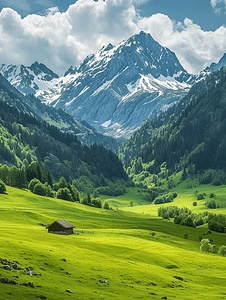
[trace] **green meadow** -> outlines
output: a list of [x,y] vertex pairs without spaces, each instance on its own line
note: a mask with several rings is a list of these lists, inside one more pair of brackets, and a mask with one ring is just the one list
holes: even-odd
[[[158,205],[151,204],[145,201],[137,188],[129,188],[125,195],[113,198],[101,197],[109,202],[113,209],[108,211],[79,204],[35,195],[28,191],[7,187],[7,194],[0,194],[0,258],[5,259],[11,262],[17,261],[22,270],[5,270],[0,263],[0,278],[6,277],[19,283],[32,282],[36,288],[24,286],[0,283],[0,300],[17,299],[23,300],[42,299],[62,300],[69,299],[77,300],[98,299],[202,299],[226,299],[226,258],[216,253],[205,254],[200,251],[200,236],[212,239],[217,248],[226,244],[226,235],[213,232],[206,237],[204,233],[208,232],[207,224],[196,228],[181,226],[157,217]],[[221,207],[213,212],[226,213],[225,205],[226,186],[215,187],[208,185],[199,186],[195,181],[184,182],[174,189],[178,194],[178,198],[168,205],[187,206],[195,212],[206,211],[205,202],[211,192],[216,194],[216,200]],[[74,234],[66,236],[47,233],[45,226],[58,219],[64,219],[75,225]],[[198,201],[198,205],[194,208],[192,204],[196,199],[196,191],[206,193],[206,199]],[[33,272],[41,275],[30,275],[24,270],[32,266]],[[70,289],[74,293],[68,293],[66,289]],[[130,207],[131,199],[134,205]],[[183,238],[186,232],[187,239]]]

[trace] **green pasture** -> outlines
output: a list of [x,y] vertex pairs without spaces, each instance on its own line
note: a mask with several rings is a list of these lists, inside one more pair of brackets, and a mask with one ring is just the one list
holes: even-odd
[[[144,192],[142,192],[142,189],[135,187],[127,189],[127,194],[117,197],[101,196],[101,198],[109,203],[113,208],[117,208],[125,211],[129,211],[138,213],[143,214],[148,214],[153,216],[157,216],[158,209],[161,205],[166,206],[170,206],[187,207],[195,213],[199,213],[207,210],[214,213],[219,214],[226,214],[226,185],[214,186],[210,184],[205,184],[201,185],[198,183],[198,179],[194,179],[188,179],[181,183],[176,187],[170,190],[170,192],[176,192],[178,196],[174,200],[173,202],[159,205],[152,204],[144,200]],[[205,206],[205,203],[212,199],[216,201],[220,208],[216,209],[210,209]],[[203,200],[197,200],[197,194],[205,194]],[[165,181],[164,185],[160,187],[163,189],[167,189],[167,181]],[[210,194],[214,193],[214,198],[210,198]],[[133,202],[133,207],[130,206],[131,199]],[[197,202],[197,206],[193,206],[193,202]],[[175,182],[178,182],[178,176],[176,176]]]
[[[192,228],[176,225],[169,221],[164,221],[157,217],[156,210],[158,206],[150,205],[141,198],[136,188],[130,188],[126,195],[106,200],[111,202],[116,201],[118,209],[106,210],[89,207],[78,203],[73,203],[61,200],[37,196],[29,192],[7,187],[7,194],[0,194],[0,258],[10,261],[18,261],[23,270],[5,270],[0,263],[0,278],[6,277],[19,283],[33,282],[35,288],[0,283],[0,300],[16,299],[20,300],[45,299],[57,300],[117,299],[166,299],[226,299],[226,258],[220,256],[216,253],[206,254],[201,253],[199,249],[199,237],[208,231],[207,227]],[[64,219],[75,225],[75,234],[67,236],[51,234],[47,233],[45,226],[58,219]],[[179,195],[174,204],[184,206],[193,201],[193,188],[188,189],[181,187],[177,187]],[[207,237],[211,238],[218,248],[226,242],[226,234],[213,233]],[[32,267],[36,273],[41,274],[33,277],[24,273],[24,267]],[[223,201],[224,194],[223,189],[216,192],[219,201]],[[195,209],[203,209],[201,201]],[[132,199],[135,204],[132,208],[129,204]],[[189,238],[184,239],[185,232]],[[65,292],[72,289],[73,293]],[[152,232],[157,233],[153,238]],[[124,202],[120,207],[120,201]]]
[[130,187],[126,189],[127,192],[123,195],[115,197],[113,196],[108,196],[102,195],[98,196],[103,200],[101,201],[107,201],[112,208],[117,209],[121,209],[126,207],[130,207],[130,203],[132,199],[133,203],[134,206],[146,205],[151,204],[144,200],[144,199],[142,196],[142,192],[139,191],[142,189],[135,187]]

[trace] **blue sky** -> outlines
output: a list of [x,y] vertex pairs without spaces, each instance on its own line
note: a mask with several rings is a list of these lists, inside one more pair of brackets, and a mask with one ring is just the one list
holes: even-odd
[[150,33],[160,44],[169,48],[174,51],[185,69],[192,73],[198,73],[213,62],[217,62],[226,51],[226,0],[114,0],[79,0],[75,1],[63,0],[38,0],[34,1],[24,0],[0,0],[0,51],[1,63],[8,63],[30,65],[36,60],[45,64],[60,75],[71,65],[76,65],[82,62],[87,55],[95,53],[104,45],[109,43],[116,44],[142,30]]
[[28,14],[32,14],[34,13],[39,14],[43,13],[45,9],[57,6],[61,12],[63,12],[67,10],[69,6],[70,5],[75,3],[77,1],[59,0],[36,0],[38,1],[30,0],[19,0],[21,1],[15,0],[0,0],[0,10],[4,7],[9,7],[15,10],[19,13],[24,17]]

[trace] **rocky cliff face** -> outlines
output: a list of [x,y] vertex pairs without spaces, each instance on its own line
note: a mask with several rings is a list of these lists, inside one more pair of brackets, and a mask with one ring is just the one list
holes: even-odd
[[49,93],[40,92],[39,96],[49,104],[62,108],[70,112],[73,116],[90,124],[102,133],[118,138],[120,137],[127,138],[149,118],[155,116],[160,112],[165,110],[179,100],[186,94],[195,77],[187,73],[180,64],[174,53],[168,49],[160,45],[148,34],[142,32],[115,46],[110,44],[100,50],[97,54],[88,56],[78,68],[70,68],[58,86]]

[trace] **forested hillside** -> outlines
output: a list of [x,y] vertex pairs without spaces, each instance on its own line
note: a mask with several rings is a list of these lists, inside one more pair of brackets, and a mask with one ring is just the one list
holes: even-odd
[[80,122],[78,121],[68,113],[61,109],[57,109],[44,104],[38,99],[34,95],[30,94],[25,96],[19,91],[15,88],[0,74],[0,97],[1,101],[5,102],[23,112],[27,112],[35,116],[38,120],[42,121],[43,120],[50,124],[55,126],[61,130],[65,132],[73,133],[77,135],[77,138],[85,144],[89,146],[95,143],[99,145],[103,145],[105,148],[110,149],[114,152],[120,145],[116,140],[112,138],[101,134],[90,125],[84,122]]
[[225,159],[226,146],[226,67],[222,69],[209,75],[205,79],[193,86],[188,95],[173,107],[153,120],[148,120],[132,138],[126,142],[125,146],[120,150],[119,154],[120,158],[126,166],[131,168],[131,172],[138,172],[142,171],[141,160],[145,165],[146,170],[152,173],[159,173],[162,164],[166,161],[166,167],[170,173],[181,170],[191,164],[196,172],[205,170],[209,168],[226,170],[226,157]]
[[94,187],[101,185],[100,180],[106,180],[127,179],[121,163],[115,154],[101,146],[93,145],[90,148],[78,141],[75,135],[70,133],[65,133],[44,121],[40,121],[35,117],[28,113],[19,111],[17,108],[10,106],[1,100],[9,99],[13,101],[17,100],[16,95],[10,92],[0,90],[0,162],[2,164],[24,168],[34,161],[37,161],[43,169],[48,170],[53,176],[56,181],[63,175],[68,181],[79,178],[83,175],[83,180],[93,183]]

